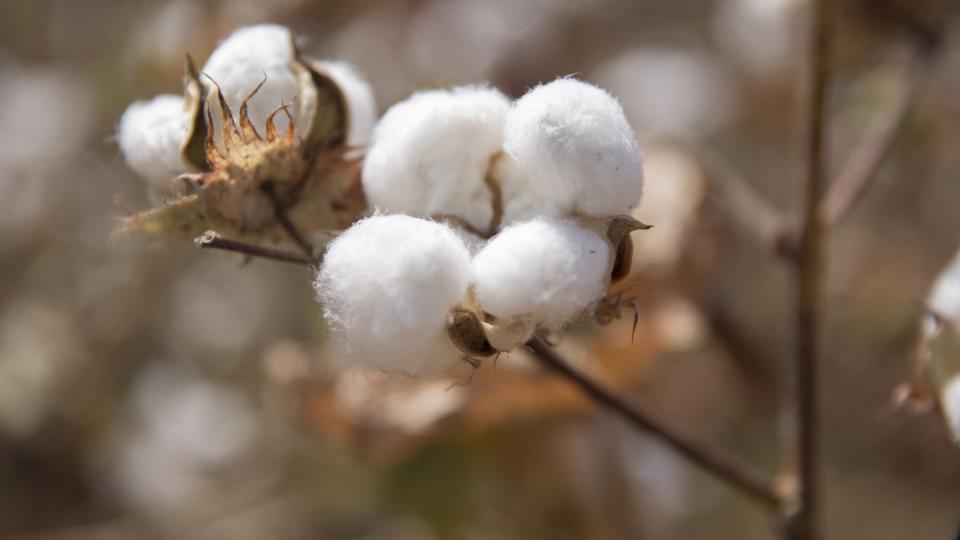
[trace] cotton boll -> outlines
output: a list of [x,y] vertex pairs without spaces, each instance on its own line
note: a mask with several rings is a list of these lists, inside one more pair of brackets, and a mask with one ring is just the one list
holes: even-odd
[[958,253],[947,267],[940,274],[931,290],[927,300],[928,306],[939,315],[951,319],[955,324],[960,324],[960,253]]
[[533,220],[508,227],[492,239],[474,258],[471,264],[471,276],[475,296],[482,310],[504,321],[529,320],[552,329],[558,328],[592,305],[605,294],[610,261],[610,248],[608,243],[595,232],[571,220],[543,218]]
[[467,289],[470,255],[462,240],[448,226],[403,215],[377,215],[358,222],[339,237],[329,246],[314,284],[335,346],[349,365],[414,376],[439,371],[460,357],[445,331],[448,313],[463,297]]
[[539,197],[555,201],[565,212],[604,217],[629,213],[641,198],[643,181],[642,164],[638,148],[632,131],[617,100],[601,88],[574,79],[563,78],[533,89],[516,102],[508,114],[505,127],[504,150],[528,178],[532,187]]
[[184,100],[181,96],[171,95],[160,95],[148,101],[138,101],[129,106],[121,117],[117,137],[120,148],[130,168],[147,180],[161,192],[170,190],[172,178],[186,170],[180,154],[180,146],[186,137],[189,121],[189,115],[185,108]]
[[561,208],[553,198],[541,196],[534,188],[530,179],[519,166],[516,160],[503,153],[495,162],[492,172],[501,192],[503,206],[502,227],[542,216],[561,217],[564,213]]
[[[291,103],[298,94],[299,88],[290,66],[294,58],[292,35],[286,27],[270,24],[263,24],[237,29],[212,52],[202,70],[219,85],[228,104],[236,112],[244,98],[266,77],[264,85],[248,103],[250,118],[261,133],[264,131],[265,121],[270,112],[283,103]],[[276,123],[281,130],[286,127],[286,119],[281,116],[276,117]]]
[[330,75],[346,96],[350,114],[348,140],[348,145],[363,145],[369,142],[377,116],[377,107],[373,92],[368,82],[349,63],[336,61],[320,61],[316,64]]
[[493,213],[491,192],[485,181],[491,159],[501,148],[504,122],[509,106],[508,99],[498,90],[487,87],[460,87],[452,90],[436,90],[420,92],[389,108],[374,131],[373,142],[366,157],[363,172],[363,186],[371,206],[388,211],[406,213],[426,217],[444,215],[459,217],[478,230],[488,230]]

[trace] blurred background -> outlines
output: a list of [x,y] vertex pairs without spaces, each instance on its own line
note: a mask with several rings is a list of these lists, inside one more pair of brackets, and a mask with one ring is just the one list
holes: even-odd
[[[0,538],[67,539],[531,539],[757,539],[774,537],[775,522],[764,509],[602,412],[520,354],[416,383],[332,371],[306,269],[238,258],[144,237],[108,240],[118,217],[150,206],[145,185],[124,164],[112,134],[125,107],[135,100],[180,91],[183,53],[201,60],[236,26],[271,21],[291,26],[312,56],[350,61],[371,81],[382,111],[415,89],[487,81],[516,97],[537,83],[571,73],[608,89],[621,99],[646,154],[647,193],[637,216],[657,227],[639,235],[631,293],[637,300],[640,324],[631,342],[632,313],[604,328],[588,323],[571,330],[559,348],[578,365],[675,426],[714,442],[773,472],[780,463],[778,419],[791,356],[791,273],[721,194],[734,173],[790,216],[798,211],[803,180],[807,0],[371,0],[3,0],[0,4]],[[960,246],[960,38],[948,0],[846,0],[836,3],[835,78],[831,93],[831,168],[837,171],[865,129],[911,89],[917,97],[875,184],[831,239],[823,378],[825,517],[829,538],[953,538],[960,523],[960,449],[950,445],[939,417],[896,410],[889,397],[896,384],[908,378],[922,301],[936,273]],[[926,76],[915,76],[915,47],[933,51]]]

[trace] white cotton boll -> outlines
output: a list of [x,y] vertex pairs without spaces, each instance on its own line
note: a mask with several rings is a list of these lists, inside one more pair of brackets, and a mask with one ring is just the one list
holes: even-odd
[[535,190],[530,179],[518,165],[516,160],[504,153],[494,164],[493,173],[495,180],[500,188],[503,206],[503,214],[500,225],[505,226],[542,216],[559,217],[565,213],[558,204],[556,200],[550,197],[545,197]]
[[532,321],[554,329],[560,327],[596,302],[606,293],[610,251],[609,244],[596,233],[571,220],[539,218],[508,227],[492,239],[474,258],[471,264],[471,278],[477,300],[483,311],[509,322],[520,320]]
[[491,158],[501,149],[504,122],[509,106],[509,100],[496,89],[481,86],[419,92],[392,107],[386,112],[374,131],[373,141],[365,160],[362,179],[365,192],[371,206],[387,211],[406,213],[426,217],[446,215],[462,219],[479,230],[487,230],[492,216],[491,192],[485,181]]
[[[254,97],[248,103],[250,117],[256,127],[263,133],[266,117],[282,103],[291,103],[299,92],[297,81],[289,65],[295,59],[291,33],[286,27],[272,24],[263,24],[237,29],[212,52],[202,70],[219,85],[228,104],[236,115],[243,99],[266,77],[266,81]],[[286,120],[283,115],[277,115],[276,122],[279,129],[286,129]]]
[[948,318],[960,325],[960,252],[940,274],[931,290],[927,300],[928,306],[939,315]]
[[445,225],[404,215],[377,215],[358,222],[336,239],[329,247],[315,282],[318,301],[322,304],[334,345],[348,365],[416,376],[438,371],[448,366],[460,356],[447,334],[446,323],[449,311],[464,297],[467,288],[470,254],[457,234]]
[[169,191],[173,178],[187,169],[181,158],[180,147],[187,134],[189,122],[189,114],[185,108],[183,97],[174,95],[160,95],[148,101],[138,101],[129,106],[121,117],[117,137],[120,148],[130,168],[147,180],[160,191]]
[[533,89],[515,103],[506,120],[504,150],[528,178],[535,192],[542,198],[555,201],[565,212],[604,217],[629,213],[641,198],[643,181],[642,162],[634,135],[617,100],[601,88],[574,79],[563,78]]
[[377,107],[373,91],[369,84],[356,70],[353,66],[345,62],[333,61],[320,61],[316,64],[328,73],[337,84],[345,95],[349,109],[349,130],[347,144],[352,145],[363,145],[369,142],[377,116]]

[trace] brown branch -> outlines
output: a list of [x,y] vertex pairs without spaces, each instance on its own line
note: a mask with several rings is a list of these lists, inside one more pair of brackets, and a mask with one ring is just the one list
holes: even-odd
[[321,263],[318,259],[310,258],[280,250],[248,244],[223,238],[212,231],[208,231],[194,240],[197,246],[204,249],[215,249],[233,252],[248,256],[283,262],[312,266]]
[[873,120],[831,184],[829,189],[820,206],[821,218],[827,227],[833,227],[842,221],[862,197],[878,173],[885,158],[889,153],[901,130],[915,101],[929,68],[931,56],[929,49],[919,44],[911,44],[900,93],[895,102]]
[[618,397],[569,365],[557,352],[538,338],[533,337],[525,345],[542,365],[571,382],[598,404],[619,415],[633,426],[656,437],[682,456],[733,487],[765,504],[775,508],[779,507],[782,499],[775,485],[770,478],[735,456],[722,452],[691,436],[674,431],[651,417],[646,413]]
[[762,196],[755,189],[747,180],[732,164],[719,154],[707,148],[699,148],[695,151],[700,157],[710,174],[715,177],[714,185],[725,209],[744,229],[754,235],[761,245],[769,245],[785,254],[789,246],[785,239],[789,238],[791,227],[781,211],[772,205]]
[[784,524],[785,537],[792,540],[816,540],[820,538],[819,426],[819,341],[822,318],[823,284],[826,269],[825,250],[827,227],[819,210],[827,176],[827,98],[830,80],[830,0],[814,0],[810,55],[811,61],[809,124],[807,134],[807,173],[803,216],[795,265],[796,293],[795,321],[796,325],[795,375],[793,396],[792,425],[796,455],[787,460],[787,478],[791,478],[795,462],[797,494]]
[[314,255],[313,247],[310,242],[306,240],[300,232],[287,216],[285,208],[273,189],[272,184],[263,184],[262,191],[270,201],[273,207],[275,218],[289,238],[302,249],[307,256],[312,259]]

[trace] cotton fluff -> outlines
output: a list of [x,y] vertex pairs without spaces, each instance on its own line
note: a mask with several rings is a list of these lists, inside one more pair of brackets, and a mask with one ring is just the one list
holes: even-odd
[[[243,99],[266,77],[265,83],[248,103],[250,118],[258,129],[263,134],[266,118],[270,112],[282,104],[292,102],[298,94],[298,83],[290,67],[294,57],[294,52],[291,32],[285,27],[272,24],[262,24],[238,29],[225,39],[212,53],[204,66],[203,71],[219,85],[228,104],[236,114]],[[278,127],[284,130],[286,120],[281,114],[276,120]]]
[[377,107],[373,92],[369,84],[356,70],[353,66],[345,62],[335,61],[320,61],[316,64],[326,71],[337,84],[345,95],[349,110],[349,130],[347,144],[352,145],[363,145],[369,142],[377,116]]
[[358,222],[336,239],[329,247],[315,281],[318,300],[322,305],[334,345],[347,365],[415,376],[439,371],[460,357],[445,331],[448,312],[464,297],[468,284],[470,255],[462,240],[447,225],[403,215],[377,215]]
[[505,127],[504,150],[529,179],[531,186],[540,197],[555,201],[565,212],[604,217],[629,213],[641,198],[643,178],[641,157],[632,131],[617,100],[601,88],[570,78],[562,78],[531,90],[516,102],[508,114]]
[[504,122],[509,106],[509,100],[496,89],[479,86],[419,92],[390,108],[374,130],[373,141],[365,160],[362,179],[364,189],[371,206],[387,211],[400,212],[427,217],[443,214],[458,217],[478,229],[487,231],[492,215],[492,199],[490,190],[485,181],[491,158],[501,149]]
[[960,325],[960,253],[958,253],[944,270],[940,274],[931,290],[926,303],[933,311],[942,316],[950,319]]
[[474,258],[471,264],[471,278],[477,300],[484,311],[506,321],[528,320],[556,330],[605,295],[610,249],[608,243],[594,232],[571,220],[548,218],[538,218],[507,227],[490,241]]
[[117,136],[118,143],[127,163],[136,173],[144,178],[160,191],[168,191],[171,187],[173,177],[184,172],[186,167],[181,158],[180,147],[186,137],[189,121],[189,114],[185,109],[184,100],[181,96],[169,95],[161,95],[147,101],[138,101],[129,106],[123,114],[120,121]]

